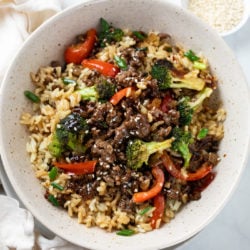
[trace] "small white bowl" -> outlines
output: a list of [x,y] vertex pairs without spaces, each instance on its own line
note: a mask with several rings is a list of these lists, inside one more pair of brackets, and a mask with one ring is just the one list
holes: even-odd
[[[231,30],[223,32],[218,32],[222,37],[226,37],[235,33],[241,29],[246,23],[247,22],[250,15],[250,1],[248,0],[243,0],[244,8],[244,12],[241,21],[234,27]],[[184,8],[188,10],[188,8],[189,0],[178,0],[174,3],[176,3],[180,5]]]
[[[94,0],[81,3],[58,14],[38,28],[26,41],[14,59],[7,72],[1,86],[0,97],[0,152],[6,174],[10,182],[21,201],[37,220],[54,233],[73,243],[90,249],[101,250],[110,250],[114,249],[125,250],[143,250],[162,249],[182,242],[193,236],[205,227],[219,213],[233,193],[239,181],[244,168],[249,151],[250,123],[250,107],[246,80],[238,63],[232,52],[219,35],[211,28],[182,8],[163,0]],[[52,206],[44,199],[43,190],[32,169],[26,150],[26,145],[29,135],[24,126],[20,124],[21,113],[32,110],[23,94],[24,90],[33,88],[29,75],[41,66],[49,65],[52,60],[62,60],[62,56],[66,46],[71,43],[75,36],[84,32],[91,27],[97,27],[100,16],[110,21],[117,27],[148,31],[153,30],[170,34],[174,40],[195,51],[201,51],[210,63],[212,72],[216,75],[219,81],[218,93],[227,113],[227,118],[225,122],[225,136],[221,144],[219,153],[221,160],[216,168],[217,176],[211,185],[203,192],[200,200],[191,202],[184,207],[169,224],[166,224],[159,229],[145,234],[139,234],[129,237],[122,237],[97,228],[89,228],[78,223],[76,218],[70,218],[66,212]]]

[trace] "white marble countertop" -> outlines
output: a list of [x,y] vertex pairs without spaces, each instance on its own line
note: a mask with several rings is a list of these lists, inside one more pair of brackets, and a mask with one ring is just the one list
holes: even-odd
[[[246,250],[250,249],[250,218],[249,214],[250,208],[250,159],[249,159],[239,185],[235,192],[228,203],[216,218],[201,232],[183,244],[175,248],[177,250],[191,250],[195,249],[214,250],[219,250],[223,249],[230,250],[234,250],[238,249],[242,250]],[[249,86],[250,84],[250,17],[247,23],[240,31],[235,34],[226,38],[225,39],[226,43],[231,47],[239,61],[246,76]],[[3,192],[1,185],[0,186],[0,193]]]

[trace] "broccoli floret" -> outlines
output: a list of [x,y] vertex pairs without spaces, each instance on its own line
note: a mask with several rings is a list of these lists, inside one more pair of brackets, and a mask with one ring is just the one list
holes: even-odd
[[184,160],[184,167],[188,167],[189,165],[190,160],[192,156],[192,155],[189,149],[189,145],[193,142],[193,139],[191,133],[182,129],[178,127],[174,127],[172,131],[172,135],[174,139],[174,140],[171,146],[171,149],[181,154]]
[[121,41],[122,37],[124,36],[124,32],[120,29],[119,28],[115,28],[106,21],[105,19],[101,18],[100,21],[100,32],[98,36],[98,37],[100,44],[101,47],[105,47],[107,43],[108,44],[109,44],[113,42],[117,42]]
[[56,133],[54,133],[52,139],[52,140],[49,145],[48,148],[48,149],[52,155],[56,157],[60,157],[60,156],[63,152],[64,150],[61,143],[60,142],[57,136],[56,137]]
[[74,133],[78,133],[78,134],[88,129],[88,126],[86,121],[79,113],[73,112],[61,120],[59,123],[60,128],[65,128],[65,130],[70,131]]
[[81,95],[81,97],[83,100],[96,101],[106,101],[110,99],[114,94],[116,89],[115,85],[106,81],[104,81],[90,87],[86,87],[82,89],[78,90]]
[[48,147],[48,148],[52,155],[56,157],[60,157],[63,152],[68,151],[72,151],[77,153],[81,153],[85,152],[85,146],[83,145],[84,135],[88,128],[87,124],[84,118],[79,115],[81,114],[75,113],[71,113],[66,117],[59,122],[55,131],[52,137],[52,140]]
[[189,125],[192,119],[193,114],[194,110],[190,107],[189,102],[190,98],[188,97],[184,97],[178,102],[177,107],[178,112],[179,110],[179,125],[182,126]]
[[205,81],[199,78],[190,76],[182,78],[174,77],[171,72],[171,68],[174,67],[169,65],[173,65],[169,61],[165,60],[158,60],[152,67],[151,72],[151,76],[157,80],[158,86],[160,90],[165,90],[169,88],[185,88],[200,91],[204,88],[205,84]]
[[193,114],[196,109],[202,105],[203,101],[211,95],[213,91],[211,88],[207,87],[205,88],[197,94],[195,96],[192,100],[192,101],[189,99],[191,98],[186,96],[181,98],[178,102],[177,109],[179,112],[180,116],[179,121],[179,125],[182,126],[189,125],[192,119]]
[[126,149],[127,167],[138,170],[137,169],[141,168],[144,163],[147,164],[150,156],[151,155],[159,151],[162,151],[171,147],[171,142],[172,144],[173,139],[169,139],[161,142],[145,142],[139,139],[135,139],[128,142],[128,144]]

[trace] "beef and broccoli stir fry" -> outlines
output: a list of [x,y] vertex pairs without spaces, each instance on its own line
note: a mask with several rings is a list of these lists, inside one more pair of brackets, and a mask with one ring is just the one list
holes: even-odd
[[97,226],[109,231],[118,230],[117,234],[124,235],[150,231],[170,221],[181,207],[191,201],[201,199],[201,193],[215,178],[215,167],[219,161],[218,150],[220,141],[223,137],[223,122],[225,118],[225,111],[218,105],[208,105],[217,84],[216,77],[211,73],[209,65],[204,56],[173,42],[170,35],[162,33],[124,30],[115,27],[101,17],[99,31],[91,27],[85,34],[78,35],[66,49],[64,54],[65,64],[53,61],[50,66],[40,68],[37,73],[30,73],[35,87],[34,92],[26,91],[25,95],[33,102],[34,113],[23,113],[21,123],[27,125],[30,135],[27,147],[32,165],[38,178],[45,189],[45,197],[54,205],[66,209],[69,215],[78,217],[78,222],[89,226]]

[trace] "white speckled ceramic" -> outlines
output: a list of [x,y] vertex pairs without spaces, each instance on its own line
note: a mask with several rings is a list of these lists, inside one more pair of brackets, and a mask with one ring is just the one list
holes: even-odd
[[[250,126],[249,119],[249,102],[247,86],[241,70],[236,60],[230,50],[219,36],[209,28],[181,9],[162,0],[147,1],[143,0],[96,0],[82,4],[66,10],[53,18],[40,27],[25,43],[13,61],[6,75],[1,87],[0,116],[0,151],[6,173],[18,196],[24,204],[41,223],[58,235],[74,243],[88,248],[104,250],[117,249],[121,250],[160,249],[174,245],[188,239],[204,228],[218,213],[229,198],[236,186],[243,171],[248,148]],[[217,176],[212,184],[202,193],[202,198],[187,205],[176,217],[172,222],[153,232],[126,237],[118,236],[114,233],[108,233],[96,228],[87,228],[83,225],[79,225],[76,219],[69,218],[66,212],[54,207],[43,198],[43,191],[30,166],[29,159],[25,149],[28,135],[24,127],[19,124],[20,114],[30,109],[30,103],[24,98],[23,91],[27,89],[32,89],[29,73],[34,72],[41,66],[47,65],[53,60],[61,60],[65,46],[69,44],[75,36],[91,27],[97,27],[100,17],[103,17],[118,27],[149,31],[154,30],[171,34],[176,40],[195,51],[202,51],[211,64],[212,69],[219,79],[219,94],[227,111],[227,119],[225,123],[225,136],[220,148],[221,161],[217,168]]]

